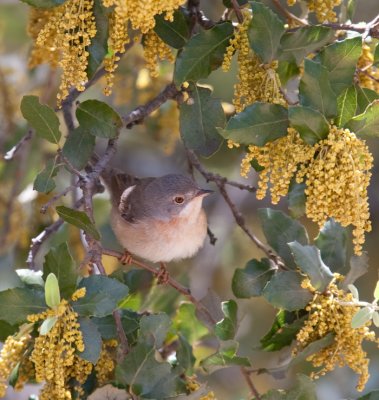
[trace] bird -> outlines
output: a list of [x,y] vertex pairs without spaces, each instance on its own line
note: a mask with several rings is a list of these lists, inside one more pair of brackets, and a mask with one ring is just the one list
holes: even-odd
[[105,171],[102,175],[105,184],[110,192],[112,207],[110,220],[112,229],[117,239],[126,251],[125,262],[130,254],[148,261],[160,264],[162,274],[160,281],[164,281],[167,277],[162,278],[167,273],[165,263],[189,258],[195,255],[203,245],[207,234],[207,217],[202,205],[203,199],[214,191],[200,188],[191,178],[181,174],[170,174],[158,177],[137,178],[112,168]]

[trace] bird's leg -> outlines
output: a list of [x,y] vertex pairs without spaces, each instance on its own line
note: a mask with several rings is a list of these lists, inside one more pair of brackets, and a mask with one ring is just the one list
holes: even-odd
[[133,258],[131,254],[125,249],[124,248],[124,252],[120,259],[121,264],[126,265],[131,265],[133,260]]
[[156,275],[158,282],[158,284],[165,284],[168,282],[169,278],[169,274],[167,270],[166,264],[162,262],[160,262],[160,267],[159,271]]

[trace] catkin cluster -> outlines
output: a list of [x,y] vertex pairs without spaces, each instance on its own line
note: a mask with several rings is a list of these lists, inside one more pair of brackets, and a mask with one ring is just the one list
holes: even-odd
[[[125,47],[131,40],[128,32],[128,28],[140,33],[149,36],[145,40],[144,48],[147,55],[147,63],[149,68],[154,74],[156,69],[155,65],[157,58],[165,58],[172,59],[172,55],[167,46],[162,43],[159,38],[154,36],[153,29],[155,26],[155,15],[164,14],[164,18],[169,21],[172,21],[174,12],[185,0],[169,0],[155,1],[133,0],[103,0],[103,4],[107,7],[114,7],[110,20],[108,46],[110,50],[110,54],[104,61],[105,68],[108,74],[106,75],[107,85],[104,91],[106,95],[110,94],[113,84],[114,72],[117,68],[117,63],[120,59],[119,54],[125,52]],[[134,40],[138,40],[138,35]]]
[[[200,385],[197,380],[197,378],[196,376],[192,376],[190,377],[186,377],[186,384],[187,390],[191,393],[195,392],[200,389],[201,386]],[[211,391],[209,392],[203,396],[200,397],[199,400],[217,400],[213,391]]]
[[222,68],[225,72],[229,71],[233,55],[237,52],[238,73],[237,76],[238,81],[234,87],[234,97],[233,102],[236,112],[241,112],[246,106],[258,101],[267,102],[285,105],[286,103],[280,91],[280,81],[276,71],[278,64],[275,60],[269,65],[264,65],[255,54],[250,47],[248,36],[248,28],[252,18],[251,14],[248,9],[243,11],[244,18],[243,22],[236,27],[234,35],[229,44],[225,53]]
[[54,66],[58,65],[63,69],[59,91],[57,97],[59,106],[64,98],[68,95],[69,88],[73,86],[80,91],[85,90],[85,84],[88,80],[86,71],[88,66],[88,47],[91,43],[91,39],[96,35],[96,29],[95,18],[93,12],[93,0],[68,0],[63,4],[48,11],[40,10],[32,10],[31,19],[29,26],[30,35],[35,38],[35,44],[31,54],[30,65],[34,66],[43,62],[49,62]]
[[[318,22],[322,23],[327,22],[333,22],[337,21],[337,17],[336,13],[334,9],[341,4],[342,0],[307,0],[308,7],[309,11],[314,12],[318,21]],[[292,6],[296,4],[297,0],[287,0],[287,5]]]
[[[302,287],[311,291],[314,295],[312,300],[305,309],[309,313],[304,325],[297,335],[297,344],[293,353],[294,356],[310,344],[324,337],[328,334],[333,334],[333,342],[326,347],[308,357],[306,360],[311,362],[315,368],[322,368],[316,372],[311,372],[311,378],[316,379],[337,367],[347,366],[357,373],[359,377],[358,383],[356,387],[358,391],[362,391],[369,378],[368,368],[369,360],[366,353],[362,347],[363,341],[371,341],[378,342],[373,331],[369,331],[370,321],[365,326],[358,328],[351,328],[351,322],[353,317],[359,309],[359,307],[344,305],[342,303],[352,303],[353,299],[351,294],[339,289],[335,281],[330,284],[325,292],[321,293],[316,291],[312,286],[308,278],[302,282]],[[341,279],[338,275],[336,279]]]
[[251,168],[251,163],[254,159],[263,169],[259,174],[257,199],[264,199],[270,184],[270,192],[273,204],[279,203],[280,198],[287,195],[291,180],[295,178],[298,183],[305,182],[306,206],[306,215],[322,227],[328,218],[333,218],[343,226],[353,225],[353,240],[355,253],[361,255],[365,232],[369,232],[371,228],[367,190],[370,182],[373,158],[365,142],[357,138],[355,134],[346,129],[331,126],[327,138],[312,146],[304,142],[299,135],[293,128],[289,128],[287,135],[261,147],[250,145],[248,151],[241,164],[241,175],[246,177]]
[[375,91],[379,93],[379,69],[373,66],[374,56],[370,47],[370,46],[363,42],[362,49],[362,53],[359,59],[357,64],[358,68],[358,79],[361,86]]

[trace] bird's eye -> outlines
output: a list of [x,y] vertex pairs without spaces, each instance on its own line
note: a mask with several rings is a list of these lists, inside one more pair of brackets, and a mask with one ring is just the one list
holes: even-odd
[[184,197],[182,196],[176,196],[174,199],[175,203],[178,204],[182,204],[184,201]]

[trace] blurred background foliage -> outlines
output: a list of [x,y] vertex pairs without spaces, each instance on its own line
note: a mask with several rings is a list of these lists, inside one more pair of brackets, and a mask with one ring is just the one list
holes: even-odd
[[[25,4],[11,0],[0,0],[0,179],[1,183],[0,198],[0,282],[6,278],[5,265],[9,265],[9,256],[16,268],[24,268],[30,240],[57,218],[53,210],[41,215],[40,208],[49,198],[32,190],[32,182],[37,173],[42,169],[48,156],[54,151],[46,141],[31,141],[22,150],[25,154],[15,163],[4,161],[4,155],[25,133],[25,122],[20,115],[19,106],[23,94],[35,94],[54,107],[58,81],[57,73],[44,66],[29,71],[27,65],[31,42],[26,32],[28,8]],[[231,281],[235,268],[242,268],[248,260],[262,256],[236,224],[222,197],[216,194],[206,199],[205,204],[211,230],[218,239],[214,246],[207,242],[196,258],[169,266],[172,275],[189,284],[196,297],[204,296],[210,287],[221,300],[232,299]],[[157,176],[172,172],[189,172],[183,147],[179,139],[178,112],[176,103],[169,101],[141,125],[122,131],[117,154],[113,161],[115,166],[137,176]],[[121,61],[111,97],[105,99],[102,93],[103,82],[90,88],[80,99],[95,98],[111,103],[122,115],[156,95],[172,78],[172,65],[165,63],[161,64],[159,77],[154,79],[150,77],[144,63],[141,46],[134,46]],[[280,366],[290,355],[288,348],[276,353],[259,352],[259,339],[269,330],[276,311],[262,298],[239,300],[240,324],[237,338],[241,345],[239,354],[249,356],[254,363],[254,368],[267,368]],[[378,277],[379,243],[379,144],[377,139],[371,139],[368,143],[375,160],[372,182],[369,191],[373,229],[367,236],[365,247],[370,259],[370,270],[356,284],[363,299],[370,299]],[[356,398],[354,373],[347,368],[337,369],[317,382],[318,397],[322,400]],[[247,388],[238,368],[230,368],[217,371],[207,378],[218,399],[224,400],[244,398]],[[242,151],[236,149],[232,151],[223,146],[219,152],[209,160],[202,160],[207,168],[233,179],[245,182],[239,175]],[[230,193],[236,204],[242,211],[251,229],[263,240],[261,228],[256,215],[257,208],[270,206],[269,198],[259,202],[253,194],[230,187]],[[119,249],[109,224],[110,203],[108,193],[95,197],[96,222],[101,231],[105,248]],[[79,261],[83,256],[78,229],[66,225],[45,244],[37,259],[37,265],[41,265],[48,248],[65,240],[69,241],[74,258]],[[213,87],[215,97],[221,97],[227,108],[232,99],[235,69],[226,75],[219,69],[203,82]],[[271,388],[290,388],[297,372],[308,372],[305,365],[299,365],[286,376],[274,378],[265,374],[256,376],[254,380],[261,393]],[[171,288],[157,287],[146,301],[145,306],[157,311],[173,312],[173,301],[177,295]],[[379,12],[379,0],[358,0],[354,22],[367,21]],[[371,378],[366,388],[367,392],[375,389],[379,380],[379,354],[376,345],[366,347],[369,354]],[[201,3],[206,14],[217,19],[224,7],[219,0],[208,0]],[[61,171],[57,179],[57,192],[68,186],[69,174]],[[306,219],[302,219],[311,239],[318,234],[317,226]],[[116,268],[117,260],[109,258],[105,262],[109,272]],[[25,399],[27,394],[10,392],[8,399]],[[253,171],[249,177],[249,183],[255,185],[256,175]],[[282,200],[278,207],[287,211],[287,200]],[[199,346],[194,353],[208,352],[207,348]],[[199,178],[200,185],[209,188],[213,187]],[[29,388],[30,393],[37,391]]]

